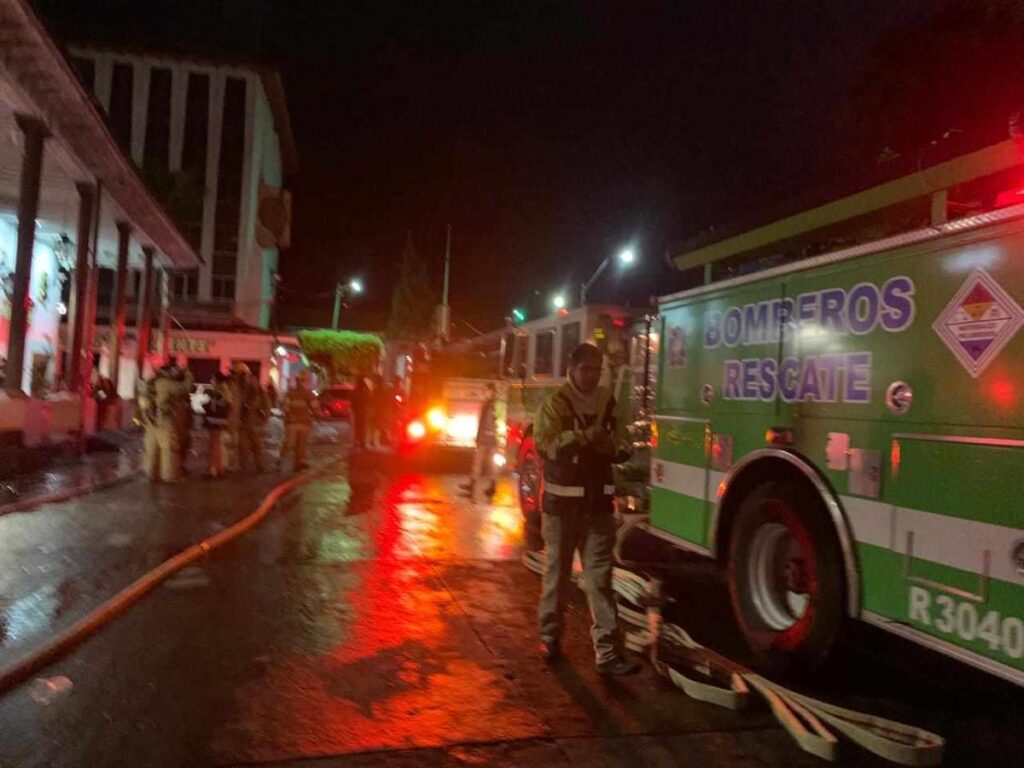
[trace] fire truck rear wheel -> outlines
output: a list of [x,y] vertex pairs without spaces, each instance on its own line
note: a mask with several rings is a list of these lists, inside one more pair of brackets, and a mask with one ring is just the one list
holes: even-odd
[[733,611],[749,644],[766,672],[797,678],[811,673],[825,661],[837,638],[844,619],[845,592],[841,552],[835,531],[820,499],[814,492],[796,482],[768,482],[755,487],[742,502],[732,528],[727,567],[728,583]]
[[523,518],[525,545],[528,550],[535,551],[543,549],[543,540],[541,526],[540,488],[541,470],[539,457],[531,440],[524,447],[519,466],[519,498]]

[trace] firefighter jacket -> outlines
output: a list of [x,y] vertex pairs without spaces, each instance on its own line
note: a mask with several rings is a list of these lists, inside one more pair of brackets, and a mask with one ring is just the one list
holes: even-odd
[[285,423],[289,425],[311,425],[315,411],[316,398],[312,391],[300,384],[288,390],[284,398],[284,413]]
[[[545,398],[535,424],[534,439],[543,461],[544,495],[563,498],[583,500],[589,511],[612,511],[611,499],[615,492],[613,466],[629,457],[624,449],[625,435],[615,416],[615,400],[608,388],[600,387],[589,393],[582,393],[568,380],[559,390]],[[595,424],[611,433],[613,446],[602,448],[591,442]]]
[[141,412],[141,420],[144,426],[172,426],[177,423],[179,404],[182,397],[188,398],[184,385],[167,372],[161,369],[156,375],[147,381],[139,397],[139,404]]

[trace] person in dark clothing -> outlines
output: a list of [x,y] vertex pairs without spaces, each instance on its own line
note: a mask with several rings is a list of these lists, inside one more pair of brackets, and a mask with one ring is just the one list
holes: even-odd
[[230,405],[227,392],[228,376],[218,371],[211,382],[212,386],[209,392],[209,400],[203,405],[204,411],[203,424],[208,433],[209,441],[209,459],[207,476],[213,478],[221,477],[226,473],[224,457],[224,445],[225,431],[229,425]]
[[355,387],[352,397],[352,420],[354,449],[359,450],[364,450],[366,446],[367,428],[367,418],[370,402],[371,393],[364,376],[359,376],[356,381]]
[[487,398],[482,405],[479,418],[472,474],[468,482],[460,485],[460,489],[467,495],[475,498],[474,493],[485,474],[488,478],[488,485],[484,492],[488,496],[492,496],[496,489],[493,467],[493,459],[497,446],[496,397],[496,385],[490,382],[487,386]]

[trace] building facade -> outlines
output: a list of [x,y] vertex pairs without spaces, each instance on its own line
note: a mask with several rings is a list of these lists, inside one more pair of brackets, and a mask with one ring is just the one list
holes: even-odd
[[234,319],[253,329],[266,329],[272,324],[279,252],[289,244],[290,196],[284,188],[285,178],[296,170],[296,154],[279,73],[252,63],[191,58],[154,52],[71,46],[71,61],[84,85],[91,90],[107,117],[115,138],[123,145],[152,187],[161,191],[173,217],[203,261],[198,268],[176,271],[172,283],[172,312],[184,325],[231,326]]
[[[199,258],[118,143],[106,121],[25,0],[0,0],[0,169],[0,445],[0,452],[46,441],[50,435],[89,432],[90,383],[94,373],[93,342],[101,271],[110,277],[109,377],[118,382],[123,372],[133,381],[151,349],[159,355],[168,340],[166,303],[172,273],[197,267]],[[140,342],[135,355],[129,354],[125,333],[129,318],[128,286],[134,272],[138,299],[132,316]],[[10,466],[14,454],[0,454],[0,469]],[[107,410],[116,418],[127,411],[116,404]]]

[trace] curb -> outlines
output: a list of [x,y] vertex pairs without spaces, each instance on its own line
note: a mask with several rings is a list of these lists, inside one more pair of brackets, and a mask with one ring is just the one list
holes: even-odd
[[141,467],[110,478],[84,484],[53,493],[39,495],[0,505],[0,516],[36,508],[45,504],[57,503],[88,494],[124,483],[136,478],[143,474]]

